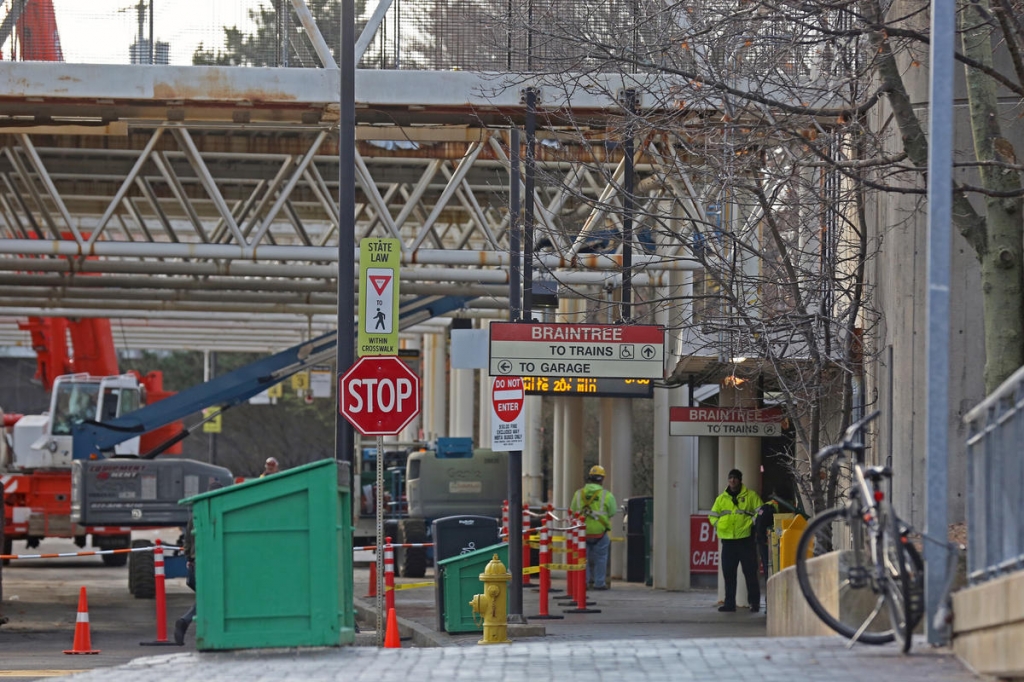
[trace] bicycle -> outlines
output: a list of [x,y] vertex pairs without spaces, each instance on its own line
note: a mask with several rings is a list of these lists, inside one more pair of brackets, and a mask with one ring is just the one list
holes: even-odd
[[[883,489],[883,484],[892,478],[890,467],[865,466],[865,444],[858,437],[862,430],[881,413],[876,411],[849,426],[840,443],[824,447],[814,458],[814,474],[826,459],[837,454],[829,472],[834,477],[847,452],[852,455],[851,468],[853,481],[846,504],[817,514],[809,522],[797,545],[796,572],[801,591],[813,612],[829,627],[854,642],[885,644],[898,639],[904,652],[909,652],[913,631],[924,616],[924,567],[921,553],[911,540],[912,529],[897,516]],[[831,580],[816,581],[810,569],[816,558],[831,550],[841,550],[834,559],[839,572],[838,594]]]

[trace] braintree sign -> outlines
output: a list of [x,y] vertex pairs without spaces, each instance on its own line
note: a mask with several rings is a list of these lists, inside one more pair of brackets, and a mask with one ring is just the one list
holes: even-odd
[[419,378],[403,361],[393,356],[363,356],[339,379],[340,412],[362,435],[371,436],[397,435],[420,413]]
[[490,328],[489,374],[493,376],[601,377],[663,379],[664,330],[660,326],[646,325],[561,324],[549,323],[491,323]]
[[670,407],[670,436],[732,436],[773,437],[781,434],[783,414],[780,408],[754,409],[711,407]]

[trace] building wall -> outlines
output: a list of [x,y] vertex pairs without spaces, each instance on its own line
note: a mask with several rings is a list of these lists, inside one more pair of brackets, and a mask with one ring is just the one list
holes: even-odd
[[[884,195],[867,207],[868,231],[878,242],[878,254],[868,271],[869,281],[874,287],[875,306],[883,315],[872,343],[876,356],[868,368],[868,400],[884,411],[880,422],[877,459],[882,463],[891,454],[894,471],[893,496],[898,509],[916,525],[923,528],[925,508],[926,438],[925,414],[928,388],[926,365],[927,255],[927,213],[925,195]],[[950,362],[948,378],[949,402],[949,522],[954,523],[965,519],[966,464],[964,414],[983,398],[984,340],[979,267],[974,253],[954,227],[952,257],[950,315]],[[910,55],[902,60],[913,103],[926,126],[928,119],[928,55],[915,55],[920,66],[910,66]],[[955,145],[958,160],[972,159],[970,130],[962,71],[958,68],[955,113]],[[875,130],[890,126],[889,151],[902,150],[886,101],[870,121]],[[970,179],[960,171],[956,180]],[[901,12],[898,2],[891,13]],[[927,24],[928,16],[919,19]]]

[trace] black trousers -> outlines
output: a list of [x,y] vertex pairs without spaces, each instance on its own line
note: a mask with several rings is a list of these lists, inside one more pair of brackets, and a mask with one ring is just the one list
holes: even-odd
[[735,540],[721,540],[722,545],[721,556],[722,570],[725,583],[725,606],[735,607],[736,603],[737,577],[737,569],[741,564],[746,581],[749,602],[751,606],[760,605],[760,588],[758,574],[758,562],[754,537]]

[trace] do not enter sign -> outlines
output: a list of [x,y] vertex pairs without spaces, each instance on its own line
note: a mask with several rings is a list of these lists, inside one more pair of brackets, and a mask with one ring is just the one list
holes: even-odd
[[525,446],[525,431],[523,410],[525,394],[521,377],[498,376],[493,381],[491,394],[492,416],[492,449],[496,451],[505,451],[522,450]]
[[520,415],[523,407],[524,397],[523,383],[521,377],[500,377],[495,379],[492,389],[492,402],[495,413],[503,422],[515,421]]
[[339,380],[340,413],[363,435],[397,435],[420,413],[419,378],[402,360],[392,356],[363,356]]

